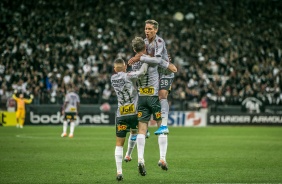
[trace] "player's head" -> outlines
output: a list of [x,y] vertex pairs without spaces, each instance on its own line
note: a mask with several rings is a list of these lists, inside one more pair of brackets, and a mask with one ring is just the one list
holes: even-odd
[[154,39],[158,31],[158,29],[159,25],[157,21],[153,20],[146,20],[145,23],[145,32],[146,38],[150,40]]
[[118,72],[116,73],[121,72],[125,72],[127,67],[127,65],[126,65],[124,60],[120,58],[117,58],[114,62],[114,68],[115,72]]
[[69,84],[67,88],[67,92],[74,92],[75,90],[73,84]]
[[21,91],[19,94],[19,98],[24,98],[24,95]]
[[146,48],[145,43],[143,39],[144,38],[139,37],[135,37],[132,41],[132,46],[133,50],[137,53],[142,52],[144,52]]

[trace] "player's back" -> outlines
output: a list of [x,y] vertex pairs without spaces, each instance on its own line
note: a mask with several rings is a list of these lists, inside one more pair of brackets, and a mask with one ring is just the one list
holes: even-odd
[[67,104],[65,108],[65,112],[77,112],[78,108],[77,110],[77,103],[80,103],[80,99],[78,95],[74,92],[70,92],[66,94],[65,101]]
[[137,114],[136,108],[137,106],[138,96],[135,83],[136,79],[131,79],[129,74],[124,72],[123,72],[119,72],[117,73],[112,75],[111,80],[111,84],[115,91],[117,96],[118,104],[117,117],[127,115]]
[[[156,65],[150,64],[148,68],[147,73],[143,76],[138,79],[140,80],[137,80],[137,84],[140,96],[158,96],[159,84],[159,80],[158,65]],[[133,71],[139,70],[141,68],[142,64],[143,63],[139,61],[135,63],[132,66]]]

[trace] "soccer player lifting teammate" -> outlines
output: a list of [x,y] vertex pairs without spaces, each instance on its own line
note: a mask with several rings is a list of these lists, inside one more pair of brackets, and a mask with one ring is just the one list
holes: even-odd
[[[160,79],[159,93],[158,95],[160,100],[161,108],[162,123],[158,130],[154,132],[157,135],[164,134],[168,134],[169,130],[167,126],[168,120],[169,106],[167,98],[169,93],[171,89],[171,87],[174,77],[174,73],[167,69],[163,68],[159,68]],[[163,39],[157,35],[159,25],[157,21],[153,20],[146,20],[145,23],[145,32],[146,38],[144,39],[146,46],[146,53],[151,56],[164,59],[164,60],[169,61],[170,59],[168,55],[165,43]],[[137,53],[137,55],[129,60],[129,65],[133,64],[139,60],[140,57]]]
[[[139,172],[142,176],[146,175],[144,155],[145,145],[145,141],[146,133],[148,129],[148,122],[150,121],[152,114],[154,120],[157,121],[158,126],[160,126],[162,122],[161,113],[161,107],[160,102],[158,97],[159,87],[159,77],[158,68],[161,67],[169,70],[175,72],[177,71],[176,67],[172,64],[164,60],[160,57],[151,57],[146,54],[146,46],[144,41],[141,37],[137,37],[132,40],[132,45],[133,49],[136,53],[135,57],[130,60],[136,60],[132,66],[132,70],[137,70],[141,67],[144,62],[149,64],[149,66],[146,74],[137,81],[139,94],[138,105],[138,121],[139,119],[138,128],[137,142],[138,158],[138,166]],[[167,144],[167,135],[161,134],[163,135],[159,135],[158,139],[160,154],[160,159],[158,165],[164,170],[168,169],[166,160]]]
[[123,59],[119,58],[114,61],[114,69],[116,73],[111,76],[111,84],[114,89],[117,96],[118,103],[118,107],[116,113],[116,138],[115,157],[117,172],[116,180],[120,181],[123,180],[122,168],[123,148],[124,143],[127,132],[127,128],[131,130],[128,143],[128,150],[126,154],[127,161],[131,161],[131,154],[136,142],[131,140],[131,136],[136,135],[137,133],[138,118],[137,117],[137,110],[138,94],[136,88],[136,80],[147,72],[148,65],[145,62],[142,66],[139,71],[126,73],[127,66]]

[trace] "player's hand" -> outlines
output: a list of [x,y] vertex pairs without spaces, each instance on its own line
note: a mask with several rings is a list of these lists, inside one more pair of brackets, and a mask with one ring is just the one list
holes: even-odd
[[176,73],[177,71],[177,70],[176,66],[171,63],[170,62],[168,68],[171,72]]
[[169,61],[167,62],[171,62],[171,60],[172,60],[170,55],[168,55]]
[[14,94],[18,93],[17,92],[17,90],[14,90]]
[[30,97],[32,100],[34,97],[34,95],[31,94]]
[[143,54],[136,54],[135,56],[131,58],[128,62],[129,65],[131,65],[139,61],[140,61],[140,59],[142,55]]

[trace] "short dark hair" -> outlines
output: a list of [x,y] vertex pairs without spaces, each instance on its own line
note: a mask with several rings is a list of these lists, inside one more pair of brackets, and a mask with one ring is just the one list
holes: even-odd
[[132,46],[135,52],[139,52],[143,51],[145,47],[145,43],[142,37],[135,37],[132,41]]
[[152,24],[155,29],[158,29],[159,25],[159,23],[157,21],[153,20],[147,20],[146,19],[145,24]]

